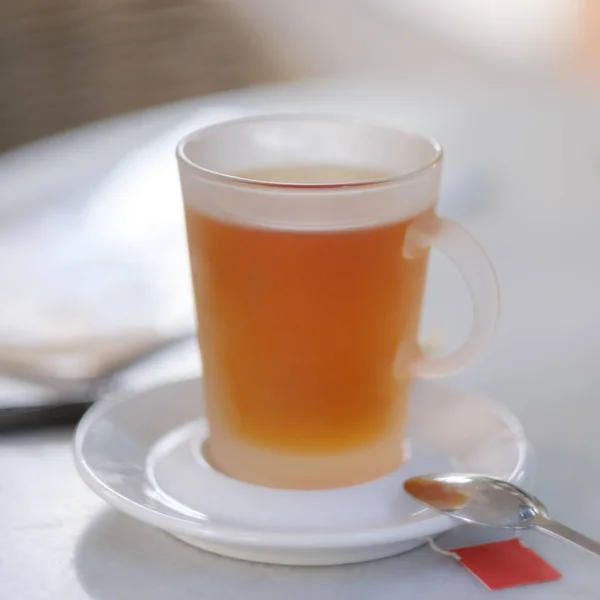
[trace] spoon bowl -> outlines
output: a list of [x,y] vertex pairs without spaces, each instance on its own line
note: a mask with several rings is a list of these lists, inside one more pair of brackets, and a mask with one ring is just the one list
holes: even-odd
[[465,523],[499,528],[520,530],[534,528],[554,537],[568,541],[583,548],[596,555],[600,555],[600,543],[550,518],[544,504],[534,496],[514,485],[503,480],[487,476],[455,473],[417,476],[405,481],[404,490],[426,506],[444,513]]
[[478,475],[471,475],[450,473],[411,478],[404,483],[405,490],[419,501],[428,506],[468,523],[499,528],[524,529],[531,527],[537,517],[546,516],[547,512],[545,507],[538,499],[513,485],[500,479]]

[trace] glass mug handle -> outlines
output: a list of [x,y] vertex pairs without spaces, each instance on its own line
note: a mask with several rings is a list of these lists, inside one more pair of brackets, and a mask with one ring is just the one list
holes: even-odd
[[495,271],[483,248],[475,238],[457,223],[440,217],[431,212],[420,216],[408,227],[403,252],[405,258],[417,258],[430,248],[435,247],[453,261],[462,274],[471,294],[473,309],[473,317],[471,331],[465,342],[455,351],[446,356],[436,357],[429,357],[423,354],[414,364],[412,368],[413,375],[420,378],[431,379],[447,376],[455,373],[471,363],[482,351],[493,334],[497,322],[499,310],[499,287]]

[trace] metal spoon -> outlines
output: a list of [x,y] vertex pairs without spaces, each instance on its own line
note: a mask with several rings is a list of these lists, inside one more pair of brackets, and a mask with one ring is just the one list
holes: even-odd
[[527,529],[534,528],[553,537],[567,541],[592,553],[600,556],[600,543],[550,518],[543,503],[533,496],[516,486],[505,481],[487,476],[451,473],[451,474],[428,475],[409,479],[404,483],[404,490],[425,505],[467,523],[507,529]]

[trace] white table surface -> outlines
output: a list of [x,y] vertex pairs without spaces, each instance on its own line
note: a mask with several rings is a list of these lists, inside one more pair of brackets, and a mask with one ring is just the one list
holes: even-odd
[[[437,134],[447,149],[447,187],[439,211],[464,223],[484,243],[497,267],[503,295],[502,317],[496,338],[484,358],[455,380],[505,402],[520,418],[535,450],[535,488],[557,518],[600,539],[600,434],[600,404],[597,399],[600,382],[600,113],[598,99],[567,94],[549,84],[527,85],[504,76],[484,77],[481,71],[442,70],[425,78],[413,74],[394,82],[361,79],[298,84],[227,94],[140,113],[46,140],[0,158],[0,190],[3,202],[34,207],[42,194],[47,202],[69,195],[83,202],[89,193],[115,193],[115,186],[134,192],[140,173],[166,185],[178,203],[172,143],[178,132],[208,118],[220,118],[249,111],[306,109],[361,114]],[[242,563],[202,553],[111,510],[79,481],[72,463],[69,432],[59,431],[0,436],[0,597],[20,599],[102,600],[266,599],[311,599],[483,598],[490,593],[451,560],[424,548],[403,556],[362,565],[331,568],[283,568]],[[525,539],[565,575],[560,582],[495,593],[497,598],[589,600],[600,597],[600,561],[555,541],[527,533]],[[435,268],[427,319],[452,340],[467,322],[468,303],[455,275],[442,260]],[[164,360],[158,359],[137,374],[147,382],[197,371],[194,350],[182,349]],[[98,187],[101,176],[135,147],[145,151],[105,188]],[[478,536],[479,532],[463,531],[451,536]],[[576,472],[589,477],[583,483]]]

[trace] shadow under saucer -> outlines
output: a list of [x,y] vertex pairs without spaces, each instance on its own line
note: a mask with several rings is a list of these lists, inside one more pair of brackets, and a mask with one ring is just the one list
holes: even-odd
[[284,598],[288,600],[329,600],[333,598],[360,599],[369,597],[370,591],[378,590],[378,598],[395,598],[403,590],[435,588],[431,576],[432,571],[436,572],[435,582],[440,577],[451,577],[456,567],[452,561],[425,548],[399,556],[358,565],[326,567],[285,567],[244,562],[211,554],[188,546],[165,533],[122,515],[110,508],[92,521],[81,537],[75,549],[74,566],[79,582],[93,600],[188,600],[192,598],[211,600],[256,597],[264,600]]

